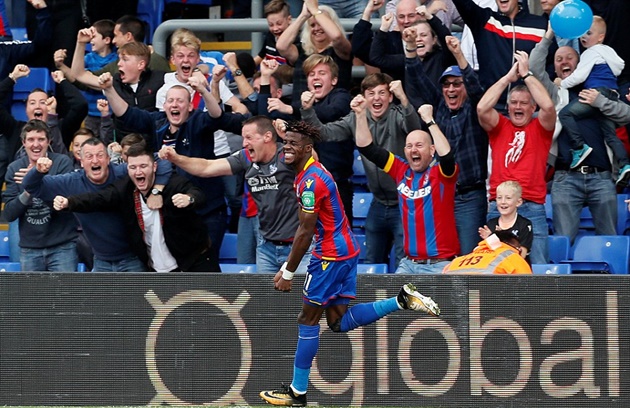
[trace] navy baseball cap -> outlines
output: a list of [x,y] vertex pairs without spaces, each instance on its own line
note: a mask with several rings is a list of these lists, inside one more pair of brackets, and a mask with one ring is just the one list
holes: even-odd
[[463,75],[460,69],[457,65],[453,65],[453,66],[448,67],[442,74],[439,79],[439,83],[442,83],[445,77],[449,76],[462,77]]

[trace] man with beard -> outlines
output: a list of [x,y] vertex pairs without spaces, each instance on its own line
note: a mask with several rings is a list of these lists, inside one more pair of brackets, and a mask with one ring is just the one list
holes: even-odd
[[142,142],[129,147],[127,154],[128,166],[128,176],[118,180],[106,188],[96,192],[67,197],[57,196],[54,200],[54,208],[58,211],[66,209],[76,212],[114,211],[120,213],[125,223],[129,243],[135,254],[154,271],[159,272],[181,271],[186,272],[219,272],[218,257],[211,257],[210,246],[205,225],[193,208],[204,204],[205,198],[203,192],[184,177],[174,174],[162,190],[164,204],[161,209],[150,209],[146,201],[155,187],[155,178],[157,166],[153,155]]
[[[23,179],[23,188],[33,196],[38,197],[46,201],[52,201],[56,195],[70,196],[83,193],[100,191],[116,180],[123,177],[128,173],[125,165],[115,166],[111,164],[105,143],[97,138],[90,138],[81,145],[81,158],[82,170],[60,175],[46,175],[52,164],[51,158],[43,157],[39,158],[36,164]],[[94,252],[94,266],[93,271],[104,272],[137,272],[146,271],[146,266],[133,252],[128,242],[123,221],[119,214],[109,212],[75,213]],[[170,174],[170,165],[167,161],[159,164],[157,189],[167,183]],[[150,195],[154,203],[149,205],[154,208],[159,208],[161,204],[161,196]]]
[[[617,218],[616,188],[612,175],[612,167],[598,118],[596,117],[585,118],[578,121],[583,139],[594,149],[577,168],[570,169],[572,159],[571,148],[568,135],[557,121],[550,158],[555,168],[551,192],[554,234],[568,236],[572,244],[578,234],[580,214],[586,204],[592,213],[596,235],[615,235]],[[551,97],[558,112],[572,99],[578,98],[578,90],[560,88],[551,80],[545,69],[545,64],[554,35],[553,31],[548,29],[542,41],[531,51],[530,66],[535,76],[540,80]],[[568,77],[577,67],[579,56],[571,46],[561,46],[554,54],[554,68],[557,78],[563,79]]]
[[[216,158],[214,150],[215,145],[214,132],[220,129],[240,134],[243,115],[223,113],[217,102],[208,89],[205,79],[195,75],[188,78],[188,85],[201,95],[205,103],[207,113],[193,108],[190,92],[183,85],[174,85],[167,91],[163,112],[148,112],[129,105],[117,92],[112,83],[112,76],[108,73],[103,73],[98,81],[108,100],[114,114],[120,118],[124,126],[136,132],[149,135],[148,145],[156,151],[165,146],[174,146],[178,153],[193,157]],[[203,190],[207,198],[205,205],[196,208],[206,224],[209,236],[213,244],[211,250],[218,254],[226,228],[226,206],[224,196],[223,182],[219,179],[198,177],[178,168],[178,173],[190,179],[195,185]]]

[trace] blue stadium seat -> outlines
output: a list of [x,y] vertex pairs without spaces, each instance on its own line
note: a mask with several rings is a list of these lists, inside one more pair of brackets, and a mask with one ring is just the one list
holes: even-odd
[[364,228],[366,220],[370,205],[372,201],[373,197],[372,193],[365,193],[355,192],[353,199],[353,224],[352,226],[354,230],[361,230]]
[[356,239],[357,239],[360,249],[359,259],[359,263],[361,263],[365,260],[366,254],[366,246],[365,235],[363,234],[354,234]]
[[359,264],[357,270],[358,273],[363,274],[387,274],[388,272],[388,265],[386,264]]
[[20,272],[22,271],[20,262],[0,262],[0,272]]
[[0,262],[10,262],[10,247],[9,230],[0,230]]
[[549,234],[553,234],[554,233],[553,224],[553,217],[552,204],[551,195],[547,193],[545,203],[544,205],[546,214],[546,219],[547,221]]
[[11,27],[11,33],[13,37],[13,40],[18,41],[28,41],[27,29],[23,27]]
[[248,264],[226,263],[221,263],[220,266],[222,273],[256,273],[256,264]]
[[532,264],[532,268],[533,274],[540,275],[571,274],[571,265],[567,264]]
[[365,171],[363,164],[363,159],[357,149],[354,149],[353,174],[351,181],[353,185],[355,191],[366,191],[367,187],[367,179]]
[[574,246],[574,256],[572,260],[563,261],[563,263],[569,263],[572,268],[572,273],[597,272],[601,272],[615,274],[628,274],[628,270],[630,259],[630,237],[625,235],[619,236],[594,236],[583,236],[577,240]]
[[54,90],[54,83],[47,68],[37,68],[30,68],[30,72],[29,76],[21,78],[15,83],[13,90],[13,100],[11,110],[12,116],[18,120],[26,121],[27,119],[25,110],[27,98],[34,88],[41,88],[50,95]]
[[617,227],[616,227],[618,235],[624,235],[626,230],[627,225],[630,220],[629,215],[628,206],[624,201],[629,198],[629,194],[618,194],[617,197]]
[[570,242],[568,236],[553,235],[549,235],[548,238],[549,258],[551,262],[557,264],[564,260],[569,259],[569,254]]
[[237,263],[237,234],[233,233],[225,233],[223,241],[220,249],[219,258],[219,263],[222,264],[232,263],[233,264]]
[[[624,200],[629,198],[629,194],[617,194],[617,208],[616,233],[619,235],[623,235],[626,231],[630,231],[630,218],[628,212],[628,207]],[[579,236],[592,235],[595,233],[595,228],[593,218],[589,208],[587,206],[582,208],[580,213]],[[553,217],[552,210],[551,195],[547,195],[545,205],[546,215],[550,233],[553,233]]]

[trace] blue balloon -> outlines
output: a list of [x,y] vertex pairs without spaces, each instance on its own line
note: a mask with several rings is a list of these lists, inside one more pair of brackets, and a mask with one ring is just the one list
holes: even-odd
[[562,38],[571,39],[578,38],[587,32],[591,26],[593,18],[593,14],[591,9],[587,4],[580,0],[564,0],[554,7],[550,14],[550,20],[551,26],[556,35]]

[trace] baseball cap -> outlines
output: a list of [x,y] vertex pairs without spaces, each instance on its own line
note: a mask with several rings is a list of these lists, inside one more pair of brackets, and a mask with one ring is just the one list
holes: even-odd
[[442,83],[445,77],[449,76],[462,77],[463,75],[459,67],[455,65],[447,67],[445,70],[442,74],[439,79],[439,83]]

